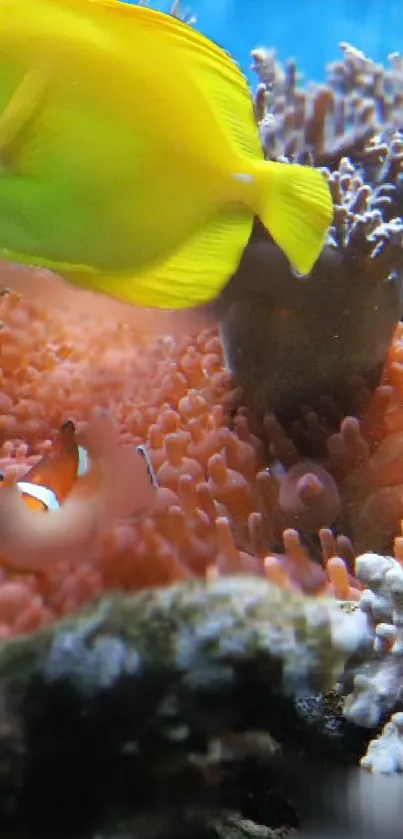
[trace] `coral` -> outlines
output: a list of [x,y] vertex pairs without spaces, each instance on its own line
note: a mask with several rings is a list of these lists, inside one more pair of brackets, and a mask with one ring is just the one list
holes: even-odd
[[385,726],[380,737],[370,743],[367,753],[361,760],[361,764],[364,768],[373,772],[380,772],[384,774],[390,774],[403,771],[403,712],[398,712],[393,714],[390,720]]
[[[171,2],[170,14],[182,20],[192,26],[196,21],[195,16],[185,8],[183,10],[181,0],[173,0],[172,4]],[[149,1],[150,0],[137,0],[137,4],[140,5],[147,6]]]
[[340,683],[340,690],[346,695],[343,711],[346,719],[360,726],[376,730],[392,714],[390,721],[386,724],[380,737],[370,743],[367,753],[360,762],[363,767],[373,772],[391,773],[402,770],[401,745],[402,713],[398,710],[402,703],[403,649],[403,568],[401,562],[392,558],[368,552],[356,558],[356,574],[365,586],[357,610],[366,615],[368,631],[372,638],[370,651],[366,646],[361,652],[361,662],[353,658]]
[[357,392],[357,376],[371,390],[379,381],[386,354],[401,314],[403,302],[403,230],[401,218],[393,218],[391,209],[397,193],[397,172],[389,184],[389,194],[382,196],[385,185],[372,186],[350,160],[343,158],[336,169],[328,175],[335,205],[334,218],[328,241],[309,278],[305,280],[293,273],[287,260],[258,223],[238,269],[221,298],[221,331],[228,365],[243,390],[244,399],[254,414],[260,417],[270,409],[287,425],[311,409],[320,410],[319,400],[329,396],[343,413],[361,413],[363,392]]
[[[278,825],[289,812],[290,800],[299,806],[309,784],[300,754],[314,741],[310,725],[302,713],[293,712],[295,694],[331,684],[365,631],[365,613],[348,614],[333,598],[314,599],[282,589],[254,576],[187,582],[169,587],[158,587],[132,595],[108,595],[50,627],[0,645],[0,676],[5,708],[11,707],[13,728],[22,733],[22,783],[13,813],[37,827],[36,836],[59,836],[58,825],[62,823],[65,835],[100,835],[99,829],[118,812],[146,816],[158,804],[177,807],[179,815],[196,806],[213,807],[217,817],[229,807],[258,823]],[[298,756],[294,782],[281,759],[279,747],[291,741]],[[327,739],[327,755],[337,753],[342,736]],[[3,825],[5,802],[0,798],[0,821]],[[15,770],[0,781],[17,781]],[[78,827],[91,819],[91,833]],[[353,745],[350,758],[357,755]]]
[[401,57],[396,53],[390,55],[388,68],[377,64],[349,44],[341,43],[342,59],[329,65],[324,83],[300,85],[301,75],[292,59],[283,66],[277,63],[274,50],[262,48],[252,51],[253,65],[259,80],[255,98],[255,109],[263,146],[268,156],[295,158],[302,162],[312,157],[318,165],[337,167],[342,157],[348,156],[358,163],[367,143],[379,134],[381,130],[392,132],[403,125],[403,77]]
[[[384,71],[348,45],[343,45],[344,62],[330,69],[327,85],[297,87],[298,75],[292,62],[283,68],[276,63],[273,51],[258,50],[252,53],[260,80],[255,105],[267,156],[288,156],[326,166],[335,206],[328,242],[309,278],[297,277],[258,221],[239,268],[225,290],[220,303],[221,332],[227,363],[249,409],[252,430],[257,431],[263,423],[268,431],[269,452],[268,464],[278,472],[278,462],[291,474],[283,477],[280,499],[300,458],[313,460],[336,480],[338,494],[333,494],[333,512],[319,526],[340,528],[351,537],[356,550],[390,550],[401,516],[401,483],[398,470],[401,396],[400,357],[403,263],[401,176],[403,140],[399,130],[403,76],[395,55],[391,71]],[[308,505],[301,527],[301,497],[293,497],[285,526],[295,526],[303,533],[314,529],[314,516]],[[360,123],[364,99],[371,97],[378,102]],[[330,485],[323,496],[323,481],[310,498],[331,500]],[[287,433],[287,440],[267,415],[273,412]],[[381,373],[390,346],[388,372]],[[298,495],[303,484],[294,483]]]
[[[366,633],[366,618],[357,611],[353,616],[343,610],[334,598],[308,598],[297,592],[287,591],[254,576],[242,576],[188,582],[165,588],[157,587],[132,597],[105,598],[91,611],[87,610],[58,627],[58,632],[45,630],[41,645],[41,671],[49,684],[66,677],[82,696],[102,692],[126,675],[148,679],[148,674],[165,670],[170,691],[177,677],[182,681],[185,692],[202,692],[209,683],[224,695],[237,682],[237,672],[249,662],[260,670],[259,678],[266,679],[274,691],[286,696],[293,696],[332,686],[352,653],[359,648]],[[178,684],[178,697],[171,696],[172,702],[180,706],[182,689]],[[169,724],[175,727],[184,721],[172,718]],[[5,658],[3,676],[8,672]],[[171,737],[167,723],[166,736]]]
[[384,714],[390,713],[400,700],[401,678],[401,658],[403,651],[400,626],[402,622],[401,602],[401,593],[403,589],[403,570],[399,562],[389,557],[383,557],[376,554],[363,554],[356,559],[356,574],[366,586],[358,607],[367,614],[374,631],[373,649],[376,662],[366,662],[366,673],[362,669],[354,679],[354,689],[345,702],[344,711],[347,718],[357,724],[373,728],[380,722]]
[[266,156],[312,162],[326,168],[334,200],[334,218],[326,246],[307,282],[292,272],[289,265],[258,220],[240,266],[224,292],[221,309],[222,333],[228,363],[244,393],[244,398],[254,413],[262,415],[268,410],[274,410],[283,423],[298,418],[310,408],[320,412],[319,400],[330,396],[342,413],[362,414],[364,394],[357,376],[372,390],[379,381],[385,355],[402,310],[402,159],[403,142],[401,131],[403,76],[397,55],[390,70],[379,67],[349,45],[343,44],[344,61],[329,67],[327,84],[298,86],[298,72],[291,61],[283,68],[276,64],[274,51],[256,50],[252,53],[260,80],[255,105]]

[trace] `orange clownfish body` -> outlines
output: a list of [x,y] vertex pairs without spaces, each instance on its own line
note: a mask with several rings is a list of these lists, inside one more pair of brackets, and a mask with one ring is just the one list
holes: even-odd
[[[17,482],[17,486],[21,493],[26,505],[32,509],[44,512],[57,510],[71,492],[76,481],[88,472],[90,461],[87,451],[83,446],[78,446],[75,437],[75,428],[72,421],[67,421],[62,427],[57,438],[50,451],[45,454],[38,463],[29,470],[24,479]],[[149,456],[146,447],[139,445],[135,449],[141,457],[138,465],[144,464],[151,486],[157,488],[157,479]]]
[[[94,416],[81,434],[84,445],[80,445],[73,422],[65,423],[52,447],[26,475],[23,480],[16,482],[8,475],[0,486],[0,552],[5,561],[21,569],[42,570],[56,560],[84,559],[95,544],[97,537],[118,519],[145,515],[155,503],[157,492],[157,481],[146,449],[142,446],[120,446],[117,430],[108,416]],[[37,512],[48,513],[38,517]]]
[[50,451],[45,454],[38,463],[29,470],[23,480],[18,481],[17,485],[27,506],[38,511],[48,511],[57,510],[64,501],[70,492],[79,473],[80,452],[75,439],[75,426],[70,420],[64,424]]

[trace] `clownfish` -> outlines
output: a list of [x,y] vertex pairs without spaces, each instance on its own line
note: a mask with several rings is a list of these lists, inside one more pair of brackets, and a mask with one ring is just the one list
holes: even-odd
[[[227,53],[183,21],[152,9],[115,0],[0,0],[0,259],[50,269],[72,284],[101,293],[125,303],[164,309],[186,309],[214,301],[237,268],[257,216],[299,273],[308,275],[321,252],[332,217],[332,201],[329,186],[323,174],[311,167],[265,160],[256,126],[252,99],[245,77]],[[26,281],[35,284],[35,275]]]
[[99,538],[117,519],[142,516],[152,509],[156,499],[158,483],[148,454],[144,446],[119,446],[117,430],[108,418],[89,420],[85,433],[89,442],[93,436],[96,441],[93,451],[77,442],[76,430],[72,422],[65,423],[52,447],[21,481],[17,482],[7,475],[0,484],[0,554],[6,563],[23,570],[42,571],[54,561],[80,561],[90,555]]
[[18,481],[16,485],[25,503],[30,509],[47,512],[57,510],[64,501],[71,490],[76,479],[87,468],[87,460],[85,450],[78,447],[75,438],[75,425],[69,420],[62,427],[50,451],[45,454],[38,463],[29,470],[23,480]]
[[[87,450],[83,446],[77,445],[75,438],[75,427],[73,421],[67,421],[62,427],[57,438],[50,451],[45,454],[38,463],[30,469],[23,480],[18,481],[16,485],[28,507],[34,510],[49,512],[59,509],[71,491],[76,480],[86,474],[91,466]],[[158,486],[157,478],[149,455],[145,446],[139,444],[134,448],[140,457],[138,462],[139,474],[143,480],[145,475],[152,490],[156,490]],[[142,503],[141,511],[146,504]],[[0,481],[4,478],[0,474]]]

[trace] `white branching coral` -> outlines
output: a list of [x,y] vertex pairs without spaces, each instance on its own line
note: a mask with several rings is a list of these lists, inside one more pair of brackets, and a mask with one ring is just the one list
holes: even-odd
[[[366,614],[369,629],[372,633],[372,651],[356,668],[352,683],[348,687],[348,671],[345,675],[344,687],[353,689],[347,693],[344,705],[344,715],[350,721],[361,727],[375,728],[390,714],[397,710],[403,699],[403,568],[397,560],[367,552],[356,559],[356,575],[366,587],[359,603],[358,610]],[[379,738],[371,742],[366,755],[362,758],[361,765],[373,772],[390,773],[403,770],[403,713],[395,713]]]
[[[172,0],[171,7],[169,13],[173,16],[181,20],[189,25],[194,25],[196,22],[196,17],[187,9],[183,9],[181,0]],[[137,0],[137,5],[144,6],[149,5],[149,0]]]
[[403,712],[397,712],[392,716],[390,721],[385,726],[380,736],[372,741],[369,746],[366,755],[362,758],[361,763],[362,767],[370,771],[377,773],[390,774],[403,771]]

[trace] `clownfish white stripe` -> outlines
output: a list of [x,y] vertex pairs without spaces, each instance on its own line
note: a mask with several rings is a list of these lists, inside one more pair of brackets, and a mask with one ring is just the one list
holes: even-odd
[[24,494],[29,496],[39,501],[50,511],[58,510],[60,506],[57,496],[52,490],[46,487],[23,481],[19,481],[17,484],[18,489]]
[[86,449],[79,445],[78,450],[78,461],[77,478],[87,473],[89,469],[90,465],[90,460]]

